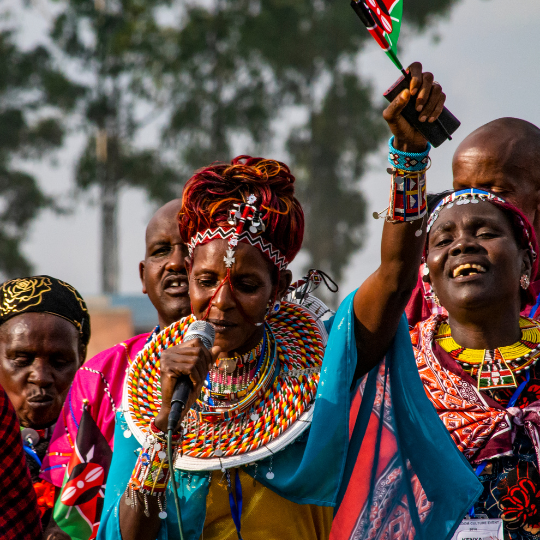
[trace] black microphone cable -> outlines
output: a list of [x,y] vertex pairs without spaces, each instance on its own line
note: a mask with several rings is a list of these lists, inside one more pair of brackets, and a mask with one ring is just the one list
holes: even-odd
[[[173,452],[172,437],[173,433],[172,429],[168,429],[167,438],[167,451],[169,463],[170,476],[172,485],[172,488],[178,520],[178,526],[179,530],[180,540],[184,540],[181,515],[180,504],[178,493],[178,487],[175,476],[175,468],[173,460]],[[182,437],[180,440],[180,444],[182,444]]]
[[[173,395],[171,411],[169,415],[169,419],[167,431],[167,450],[171,480],[175,505],[178,517],[178,524],[180,536],[180,540],[184,540],[180,504],[178,493],[178,487],[176,482],[174,462],[172,458],[173,454],[172,435],[177,423],[180,419],[185,408],[192,386],[188,377],[187,380],[181,380],[177,381]],[[191,323],[184,337],[184,342],[193,339],[200,339],[203,345],[210,351],[212,348],[215,338],[215,331],[212,325],[204,320],[198,320]],[[180,438],[180,444],[182,444],[182,438]]]

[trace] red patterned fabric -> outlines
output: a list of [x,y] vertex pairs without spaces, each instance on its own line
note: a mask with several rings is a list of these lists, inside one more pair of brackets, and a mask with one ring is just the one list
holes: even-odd
[[471,463],[478,464],[487,459],[512,454],[512,438],[511,427],[507,413],[500,405],[486,395],[478,391],[474,380],[439,348],[436,356],[433,349],[434,336],[440,323],[445,318],[440,315],[434,315],[427,320],[417,325],[410,333],[419,373],[427,395],[434,406],[441,420],[447,428],[459,449]]
[[41,538],[41,523],[35,494],[27,467],[21,440],[19,424],[14,410],[4,390],[0,387],[0,539],[5,540],[35,540]]
[[[410,481],[420,522],[424,523],[432,507],[416,475],[407,462],[409,475],[405,475],[399,460],[392,415],[392,403],[386,370],[385,360],[380,364],[376,384],[376,392],[373,409],[356,463],[354,473],[347,487],[347,495],[342,502],[334,519],[329,540],[354,540],[358,538],[381,540],[414,540],[415,530],[412,522],[407,495],[397,498],[396,494],[402,486],[406,476],[410,475]],[[351,435],[357,420],[367,380],[364,378],[351,404],[349,427]],[[370,507],[369,502],[371,486],[365,479],[370,477],[376,460],[377,477],[374,489],[375,499]],[[381,437],[380,446],[377,457],[370,452],[369,448],[375,447],[379,429]]]

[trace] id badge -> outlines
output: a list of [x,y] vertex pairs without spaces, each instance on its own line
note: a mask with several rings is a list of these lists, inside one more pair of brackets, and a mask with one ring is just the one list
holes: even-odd
[[454,534],[451,540],[503,540],[503,523],[502,519],[472,518],[466,518],[461,523]]

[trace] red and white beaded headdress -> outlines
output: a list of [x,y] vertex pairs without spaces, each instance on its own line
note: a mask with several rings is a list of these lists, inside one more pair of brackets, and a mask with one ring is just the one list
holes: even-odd
[[256,247],[275,264],[280,271],[286,268],[288,263],[283,254],[269,242],[259,235],[265,231],[266,227],[262,220],[260,210],[255,206],[256,200],[255,195],[248,195],[246,203],[235,204],[229,212],[228,221],[230,227],[220,227],[210,228],[195,234],[188,243],[188,249],[191,256],[196,246],[217,239],[227,239],[229,247],[224,258],[225,266],[230,269],[235,261],[234,253],[239,241],[244,242]]

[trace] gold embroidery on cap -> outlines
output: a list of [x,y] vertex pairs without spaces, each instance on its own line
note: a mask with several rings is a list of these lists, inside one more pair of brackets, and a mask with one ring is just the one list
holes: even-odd
[[79,304],[81,309],[86,313],[88,311],[85,303],[81,296],[78,293],[75,288],[67,283],[60,280],[57,280],[59,284],[63,285],[65,287],[73,293]]
[[3,292],[3,300],[0,306],[0,316],[5,316],[12,313],[17,313],[31,307],[39,305],[42,301],[42,297],[44,293],[51,291],[51,279],[44,277],[37,278],[25,278],[9,282],[5,284],[0,288]]

